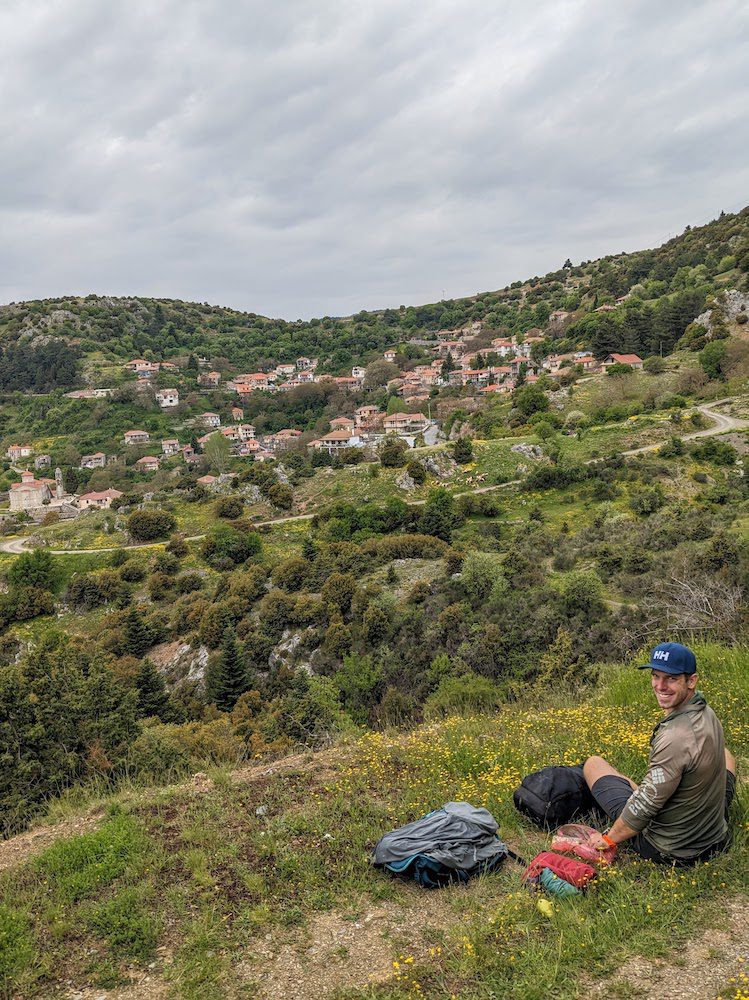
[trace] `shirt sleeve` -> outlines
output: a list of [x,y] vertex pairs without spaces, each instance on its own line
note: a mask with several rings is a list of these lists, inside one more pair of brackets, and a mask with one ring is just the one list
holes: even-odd
[[667,731],[659,734],[655,741],[651,752],[648,771],[637,790],[633,792],[625,805],[620,817],[629,827],[639,833],[643,831],[671,797],[679,785],[684,771],[688,767],[691,758],[689,749],[676,733]]

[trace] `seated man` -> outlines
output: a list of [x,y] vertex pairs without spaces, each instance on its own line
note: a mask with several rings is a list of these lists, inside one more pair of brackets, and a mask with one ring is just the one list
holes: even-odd
[[601,757],[589,757],[584,766],[584,776],[594,798],[613,823],[597,845],[602,849],[632,840],[631,846],[644,858],[663,864],[690,864],[707,858],[726,847],[729,841],[727,815],[735,788],[736,759],[725,749],[722,725],[697,690],[696,656],[688,647],[667,641],[654,648],[650,662],[638,669],[650,669],[653,690],[664,717],[653,730],[647,773],[639,786],[620,773]]

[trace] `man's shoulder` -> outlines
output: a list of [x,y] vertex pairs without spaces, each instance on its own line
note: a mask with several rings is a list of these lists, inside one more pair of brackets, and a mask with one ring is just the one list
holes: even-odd
[[654,731],[652,743],[653,747],[662,748],[674,742],[683,743],[695,737],[695,727],[699,716],[694,713],[678,713],[667,717],[659,722]]

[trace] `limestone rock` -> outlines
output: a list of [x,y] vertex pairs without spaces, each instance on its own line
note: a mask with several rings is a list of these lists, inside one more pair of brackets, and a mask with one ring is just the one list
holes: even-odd
[[511,447],[511,451],[522,455],[527,458],[534,460],[539,460],[543,458],[543,452],[541,446],[534,444],[519,443]]
[[395,481],[395,485],[399,488],[405,490],[411,490],[415,488],[416,484],[412,477],[405,471],[403,471],[396,476]]
[[178,640],[159,644],[148,653],[148,657],[162,674],[169,686],[177,686],[187,683],[192,683],[202,686],[205,681],[205,673],[209,657],[209,650],[204,646],[194,647],[183,641]]

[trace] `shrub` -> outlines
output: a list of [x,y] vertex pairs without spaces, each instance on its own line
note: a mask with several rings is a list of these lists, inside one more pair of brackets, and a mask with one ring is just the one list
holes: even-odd
[[496,555],[475,550],[468,553],[463,561],[461,575],[461,585],[466,595],[475,607],[489,596],[497,580],[503,578],[500,558]]
[[471,673],[458,676],[446,676],[442,678],[436,691],[427,698],[424,707],[424,716],[427,721],[443,719],[452,715],[476,715],[496,710],[503,701],[500,687],[490,679]]
[[151,574],[148,580],[148,590],[149,596],[152,601],[162,601],[170,592],[173,585],[173,577],[165,573],[159,572]]
[[59,579],[59,566],[56,566],[52,555],[44,549],[37,549],[32,552],[24,552],[14,561],[9,570],[7,576],[10,587],[33,587],[50,591],[55,590]]
[[160,510],[137,510],[130,515],[127,522],[127,528],[130,535],[138,541],[149,541],[165,537],[174,530],[176,523],[175,518],[168,511]]
[[42,615],[52,614],[54,607],[54,597],[51,592],[35,587],[18,587],[4,595],[0,595],[0,627],[4,628],[12,621],[26,621]]
[[659,483],[651,486],[644,486],[638,489],[633,490],[629,499],[629,505],[631,510],[636,514],[642,516],[647,516],[653,513],[662,507],[665,503],[665,498],[663,490]]
[[568,615],[574,615],[580,613],[588,615],[601,610],[603,606],[602,596],[603,588],[600,578],[593,571],[575,571],[568,574],[563,580],[561,588],[561,600],[564,611]]
[[283,510],[289,510],[293,504],[293,492],[290,486],[279,482],[276,482],[269,487],[265,494],[268,500],[276,507]]
[[412,459],[406,464],[406,472],[417,485],[422,485],[426,482],[427,476],[426,470],[420,462]]
[[166,551],[181,559],[189,553],[189,548],[183,535],[179,534],[173,534],[170,540],[166,547]]
[[709,437],[692,446],[692,456],[701,461],[707,461],[720,466],[729,466],[735,464],[738,454],[735,448],[729,444],[714,437]]
[[307,560],[300,556],[289,558],[277,566],[273,573],[273,583],[282,589],[293,592],[300,590],[304,587],[309,578],[311,566]]
[[102,570],[94,573],[77,575],[72,578],[67,588],[66,599],[75,608],[81,610],[91,609],[109,603],[115,603],[124,600],[130,592],[121,577],[122,571],[118,574],[111,570]]
[[129,583],[139,582],[145,578],[146,572],[145,567],[136,561],[131,561],[124,564],[121,568],[119,574],[122,580]]
[[407,446],[405,442],[394,436],[388,436],[381,445],[379,451],[379,457],[381,465],[385,467],[401,467],[406,464],[406,458]]
[[419,527],[423,533],[435,536],[449,542],[451,538],[453,529],[459,526],[461,522],[461,517],[453,497],[445,488],[437,488],[430,491],[419,520]]
[[230,563],[239,564],[244,562],[261,551],[262,546],[260,536],[255,532],[240,532],[235,527],[228,525],[215,525],[204,541],[202,547],[202,553],[205,558],[210,560],[227,559]]
[[552,488],[562,489],[572,484],[584,481],[591,474],[585,465],[569,462],[562,462],[555,465],[546,465],[535,468],[527,475],[523,483],[523,488],[528,491],[536,492]]
[[322,588],[321,595],[323,602],[327,604],[332,604],[344,614],[350,610],[351,602],[357,589],[356,578],[350,573],[333,573],[328,578]]
[[452,448],[452,454],[455,461],[460,464],[466,464],[471,462],[473,458],[473,445],[470,438],[462,436],[456,439]]
[[268,576],[267,570],[261,566],[253,565],[246,569],[234,571],[228,577],[229,595],[240,598],[249,605],[266,592],[266,583]]
[[136,776],[155,780],[164,781],[188,772],[190,765],[190,757],[175,735],[173,726],[166,726],[152,719],[142,723],[142,731],[130,748],[126,760],[128,772]]
[[175,584],[178,593],[185,594],[197,591],[202,589],[204,581],[200,573],[194,572],[181,574],[177,578]]
[[400,535],[391,535],[378,539],[369,539],[362,547],[363,551],[374,556],[377,563],[383,565],[397,559],[411,559],[415,558],[434,559],[443,557],[448,551],[448,546],[443,540],[430,535],[416,534],[402,534]]
[[215,514],[219,517],[231,520],[241,517],[244,509],[244,505],[242,499],[236,496],[226,496],[219,499],[215,506]]
[[271,636],[280,636],[284,628],[293,621],[295,605],[294,597],[275,587],[264,596],[258,607],[258,614],[263,626]]

